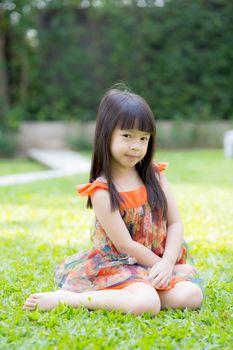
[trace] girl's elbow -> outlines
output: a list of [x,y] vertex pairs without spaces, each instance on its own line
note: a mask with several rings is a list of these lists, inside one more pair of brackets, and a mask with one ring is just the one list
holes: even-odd
[[131,255],[132,248],[132,244],[133,240],[131,241],[128,242],[128,241],[124,243],[119,245],[117,248],[118,252],[122,254],[127,254]]
[[168,223],[168,228],[174,226],[175,226],[183,231],[183,223],[180,219],[179,222],[177,219],[176,221],[172,221]]
[[173,232],[174,232],[174,230],[178,233],[183,236],[184,229],[183,222],[181,221],[175,221],[177,222],[173,222],[168,225],[168,230],[170,227]]
[[178,227],[179,225],[180,231],[183,235],[184,229],[183,223],[184,222],[181,221],[177,222]]
[[178,222],[177,223],[177,230],[180,234],[180,235],[183,239],[184,228],[183,223],[184,222],[180,221]]

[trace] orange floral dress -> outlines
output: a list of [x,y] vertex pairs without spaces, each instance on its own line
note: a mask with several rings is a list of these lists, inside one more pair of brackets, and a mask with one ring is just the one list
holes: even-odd
[[[97,218],[95,218],[95,223],[92,235],[93,247],[90,251],[77,253],[64,259],[55,269],[55,283],[58,288],[71,291],[78,292],[106,289],[120,289],[132,283],[138,282],[151,283],[148,277],[150,268],[136,262],[136,260],[128,255],[119,253],[111,241]],[[142,186],[133,191],[125,192],[120,193],[124,200],[119,209],[122,218],[133,240],[138,242],[146,247],[160,257],[162,257],[165,249],[167,225],[165,221],[159,220],[156,211],[152,211],[147,199],[147,194],[145,186]],[[77,192],[83,196],[91,196],[93,192],[99,189],[109,190],[107,184],[104,178],[98,178],[94,182],[82,185],[76,187]],[[174,287],[177,282],[184,280],[193,280],[192,276],[185,276],[180,274],[174,274],[171,279],[169,286],[159,290],[168,290]],[[181,264],[186,263],[187,255],[187,246],[185,242],[182,246],[176,263]],[[166,170],[168,163],[154,163],[155,172]]]

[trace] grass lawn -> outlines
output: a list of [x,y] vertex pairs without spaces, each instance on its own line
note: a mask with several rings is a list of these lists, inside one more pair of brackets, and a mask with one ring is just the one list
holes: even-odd
[[0,159],[0,176],[2,176],[10,174],[39,171],[47,170],[48,168],[32,160],[28,160],[19,158],[14,158],[16,159],[11,159],[10,161],[7,159]]
[[207,151],[167,151],[159,152],[156,158],[161,161],[168,161],[170,165],[166,173],[175,194],[185,227],[185,238],[189,245],[197,266],[203,277],[206,297],[201,309],[196,311],[178,310],[161,311],[155,318],[146,313],[141,316],[123,315],[119,312],[109,312],[104,310],[90,311],[83,308],[77,309],[61,306],[50,312],[35,311],[26,313],[21,309],[25,300],[31,293],[54,290],[53,271],[55,266],[67,255],[90,248],[89,232],[93,218],[93,212],[85,208],[86,200],[76,195],[74,185],[88,181],[88,174],[21,185],[0,187],[0,197],[1,207],[0,216],[1,228],[0,232],[1,250],[0,349],[21,349],[26,350],[43,349],[146,349],[189,349],[206,350],[210,349],[229,350],[233,348],[233,308],[232,303],[233,281],[232,265],[233,245],[233,160],[224,160],[221,150]]

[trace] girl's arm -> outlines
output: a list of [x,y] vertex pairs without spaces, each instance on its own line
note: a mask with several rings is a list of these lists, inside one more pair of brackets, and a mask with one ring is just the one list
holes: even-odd
[[109,192],[101,189],[94,192],[91,196],[92,205],[95,212],[96,216],[103,227],[108,236],[120,254],[121,253],[127,253],[131,257],[135,258],[139,264],[140,264],[151,267],[162,259],[155,254],[149,249],[143,245],[137,242],[132,239],[128,230],[118,210],[111,212],[110,199]]
[[169,283],[173,270],[175,264],[179,255],[183,241],[183,225],[181,219],[175,199],[171,191],[170,187],[166,178],[164,174],[160,174],[160,183],[161,185],[167,200],[168,209],[167,214],[167,234],[164,254],[160,262],[155,264],[151,270],[149,276],[153,281],[154,286],[158,288],[165,286]]
[[179,212],[176,202],[171,190],[168,182],[164,174],[161,174],[160,181],[161,185],[166,197],[167,201],[168,208],[167,215],[167,235],[164,256],[163,254],[163,259],[168,260],[171,264],[175,264],[179,255],[183,241],[183,224]]

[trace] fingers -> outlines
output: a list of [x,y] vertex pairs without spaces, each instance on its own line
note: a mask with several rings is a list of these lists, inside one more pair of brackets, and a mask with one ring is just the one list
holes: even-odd
[[191,271],[192,276],[194,277],[197,273],[197,271],[193,269]]
[[[170,282],[171,278],[170,274],[163,272],[165,271],[160,271],[160,266],[156,265],[158,266],[155,266],[150,270],[149,279],[153,287],[159,289],[168,287],[168,286]],[[188,264],[177,264],[175,270],[175,274],[180,272],[183,276],[183,274],[194,278],[198,272],[196,268],[192,265]]]
[[197,274],[198,272],[198,270],[194,267],[193,266],[194,273]]
[[161,274],[157,275],[153,280],[153,284],[156,285],[160,285],[160,284],[165,278],[166,277]]
[[187,268],[187,273],[191,274],[194,278],[197,273],[198,273],[196,268],[195,267],[190,265],[188,269]]
[[196,268],[192,265],[188,264],[177,264],[179,265],[175,265],[174,270],[177,273],[183,273],[189,275],[193,276],[191,277],[195,277],[195,276],[198,272]]
[[157,277],[152,280],[152,285],[156,288],[160,288],[165,287],[169,284],[171,277],[172,276],[164,275],[161,273],[160,274],[156,276]]
[[149,277],[151,279],[157,278],[155,277],[157,276],[162,272],[160,266],[155,266],[150,270]]
[[154,279],[157,275],[158,273],[155,268],[153,269],[151,269],[149,275],[149,279]]
[[153,287],[157,288],[157,289],[161,288],[165,288],[168,287],[168,286],[170,282],[170,278],[168,277],[163,277],[157,284],[154,280],[152,283]]
[[159,289],[160,288],[164,288],[168,286],[170,279],[168,278],[163,278],[165,279],[161,280],[162,281],[154,286]]

